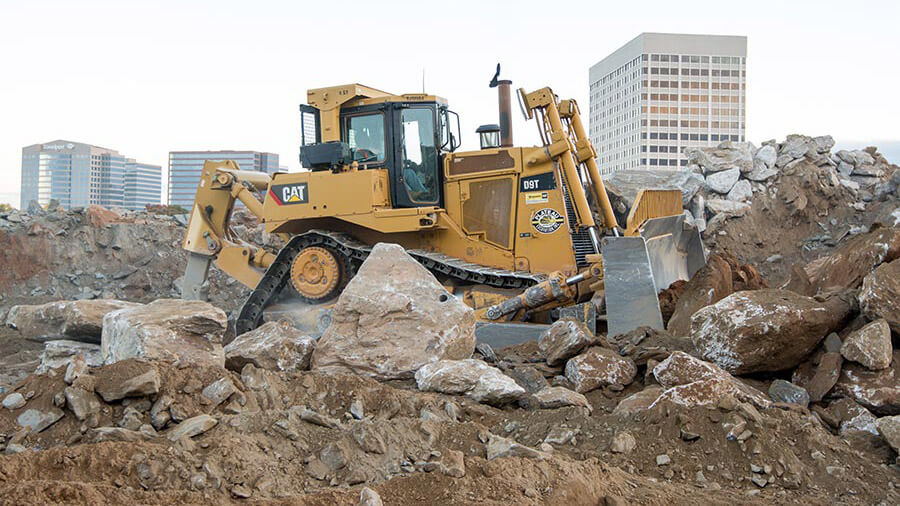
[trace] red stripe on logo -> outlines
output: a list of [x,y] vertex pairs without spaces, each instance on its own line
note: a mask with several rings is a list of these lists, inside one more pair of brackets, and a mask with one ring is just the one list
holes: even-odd
[[276,203],[276,204],[280,206],[284,204],[282,202],[275,193],[270,188],[269,193],[269,194],[271,197]]

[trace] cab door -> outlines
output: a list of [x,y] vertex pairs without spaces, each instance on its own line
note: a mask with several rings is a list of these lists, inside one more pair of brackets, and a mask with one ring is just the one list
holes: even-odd
[[398,208],[432,206],[442,207],[443,203],[442,158],[437,126],[436,109],[433,104],[397,104],[394,114],[395,120],[393,129],[395,152],[393,157],[396,162],[389,168],[392,183],[391,188],[393,207]]

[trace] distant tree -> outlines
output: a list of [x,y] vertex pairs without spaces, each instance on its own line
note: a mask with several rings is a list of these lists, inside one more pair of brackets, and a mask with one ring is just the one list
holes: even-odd
[[14,208],[9,204],[4,203],[0,203],[0,212],[10,212],[14,210]]

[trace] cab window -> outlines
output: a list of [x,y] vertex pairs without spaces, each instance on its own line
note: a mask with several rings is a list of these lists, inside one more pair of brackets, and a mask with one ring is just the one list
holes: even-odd
[[345,128],[345,138],[348,145],[353,151],[354,161],[363,164],[367,163],[378,164],[383,163],[385,159],[385,140],[384,119],[381,113],[353,116],[346,119]]
[[438,156],[435,135],[434,111],[429,108],[407,108],[402,110],[401,117],[402,178],[404,187],[411,201],[420,204],[428,204],[437,203],[439,199]]

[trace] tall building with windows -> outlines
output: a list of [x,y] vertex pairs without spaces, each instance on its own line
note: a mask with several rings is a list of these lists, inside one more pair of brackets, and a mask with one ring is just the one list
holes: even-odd
[[173,151],[169,153],[168,180],[168,205],[180,205],[189,211],[192,207],[203,166],[206,161],[218,161],[233,160],[237,162],[242,170],[258,171],[272,174],[279,171],[279,155],[265,152],[249,151]]
[[[21,205],[24,209],[32,199],[45,206],[53,199],[59,201],[62,207],[67,208],[97,204],[109,207],[122,207],[135,210],[144,208],[145,204],[159,204],[161,194],[161,167],[137,162],[123,156],[115,150],[87,144],[60,140],[27,146],[22,149]],[[141,179],[141,192],[128,194],[128,181]]]
[[608,173],[623,169],[652,168],[674,169],[687,164],[684,154],[685,147],[710,146],[726,140],[745,141],[746,53],[747,38],[743,36],[643,33],[590,68],[590,104],[589,135],[597,151],[601,172]]

